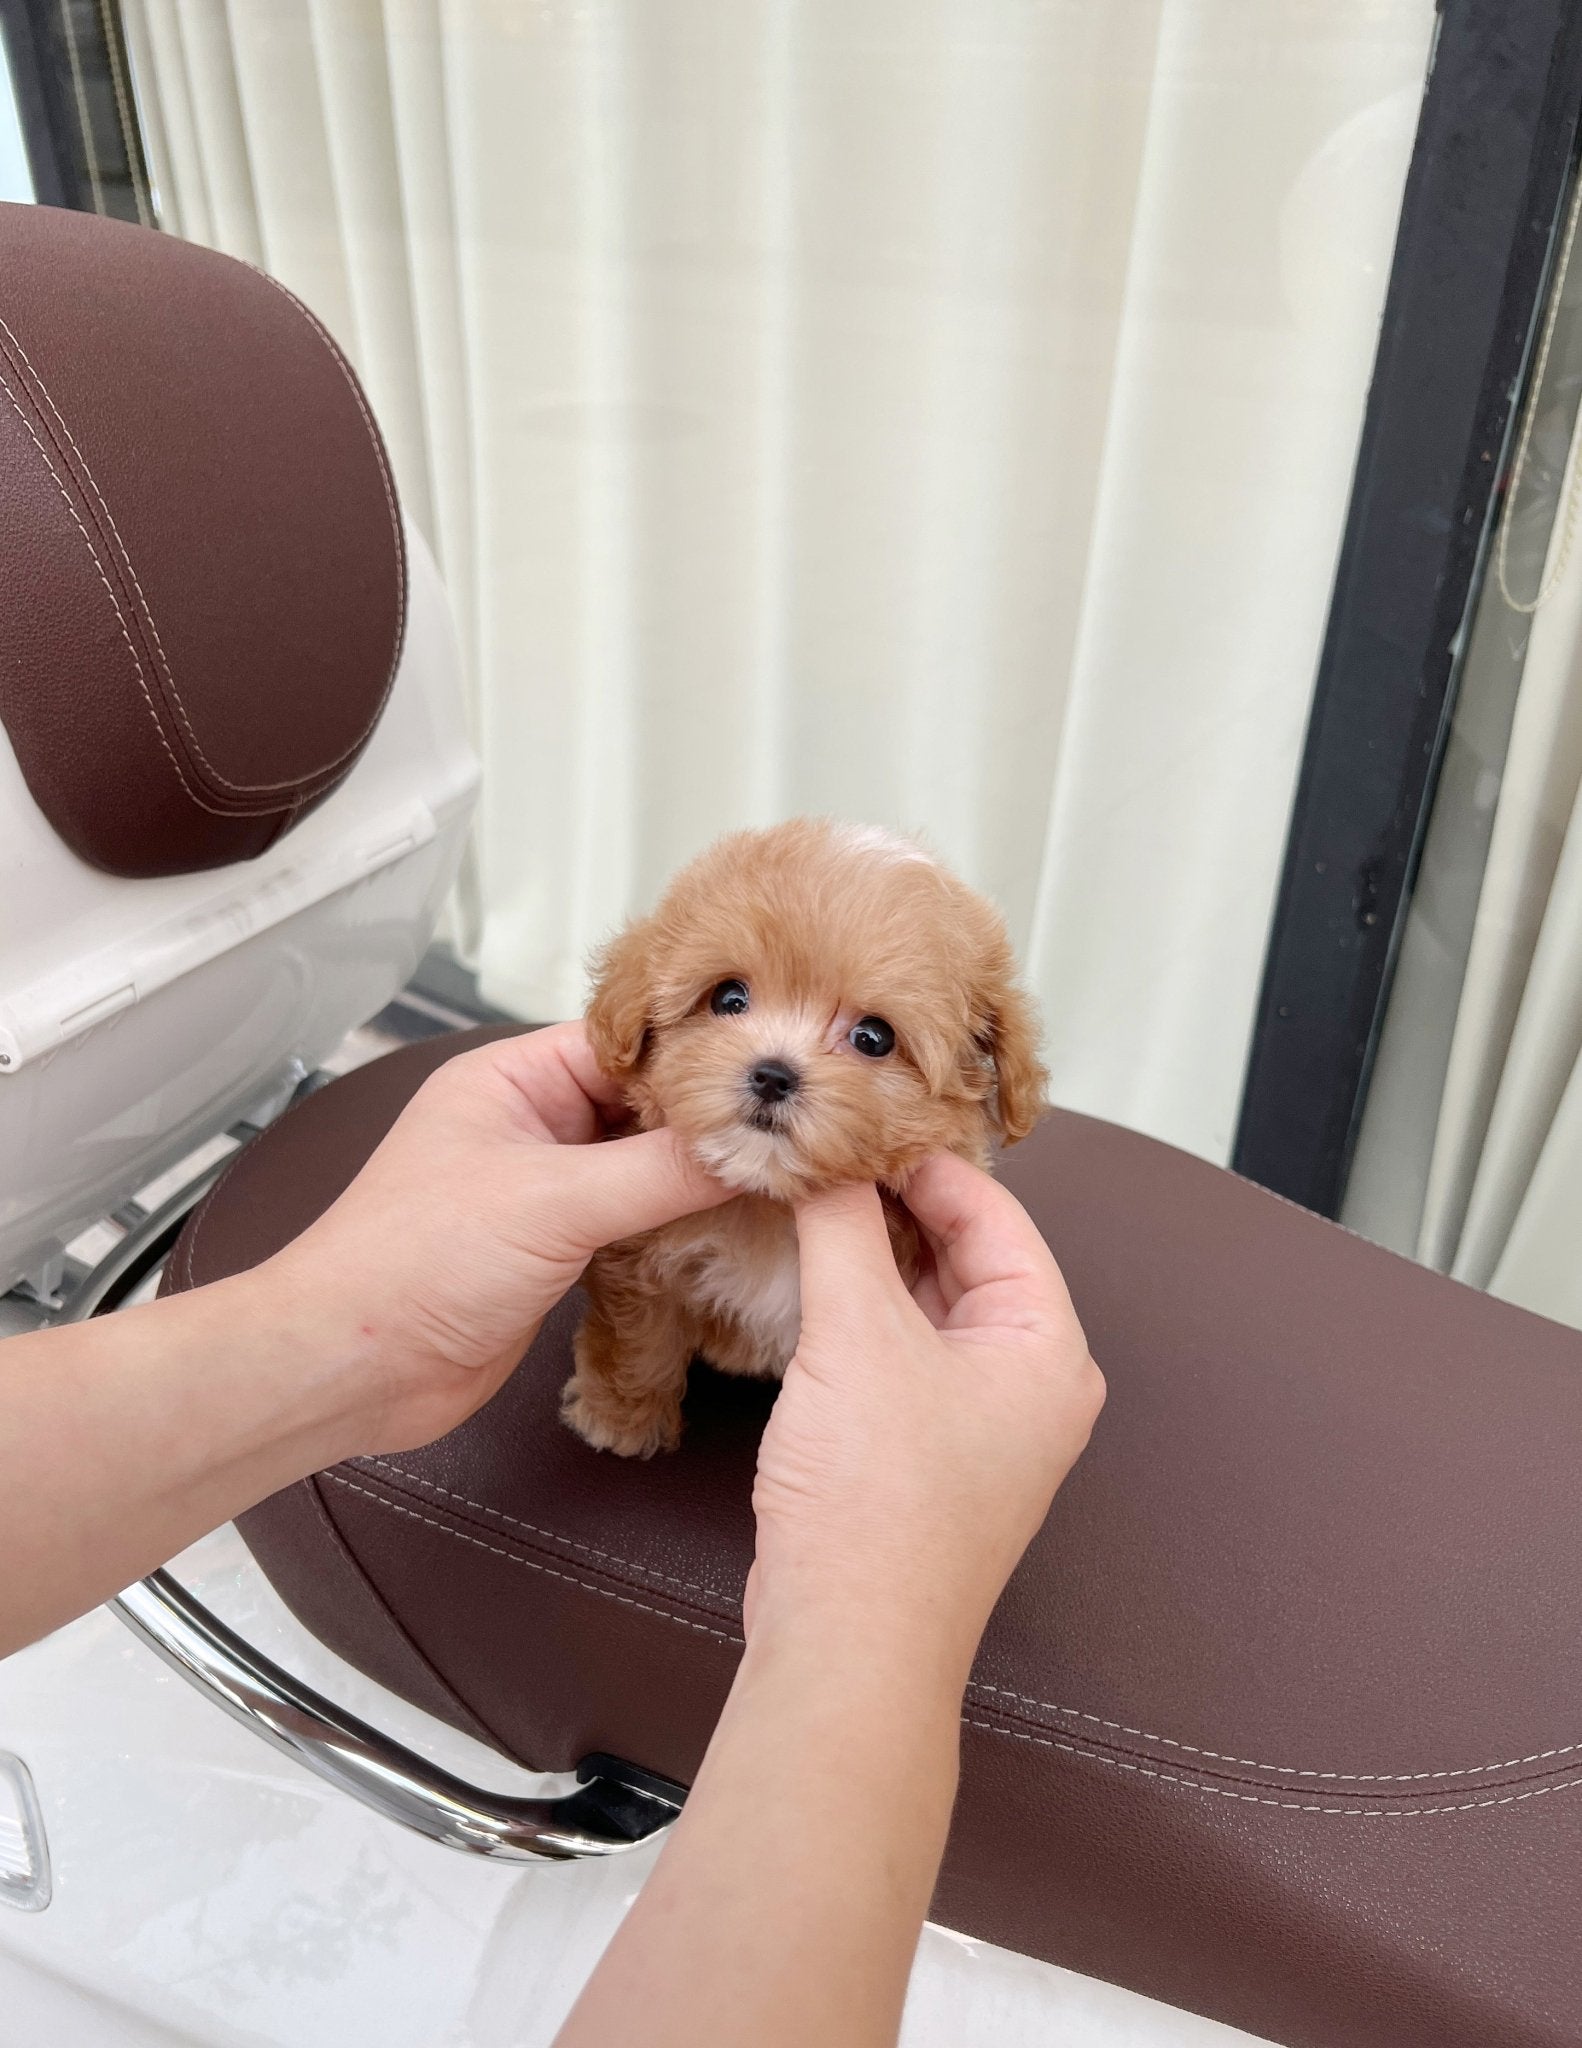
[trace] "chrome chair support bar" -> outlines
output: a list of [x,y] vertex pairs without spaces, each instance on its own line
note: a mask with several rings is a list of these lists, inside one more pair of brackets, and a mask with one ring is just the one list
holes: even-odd
[[[510,1861],[605,1856],[631,1849],[671,1823],[679,1814],[682,1792],[633,1771],[632,1781],[595,1771],[575,1791],[560,1798],[526,1798],[500,1794],[467,1784],[337,1707],[250,1647],[162,1570],[120,1595],[111,1605],[133,1632],[204,1695],[260,1737],[374,1810],[452,1848]],[[607,1771],[622,1768],[611,1760],[599,1759]]]
[[[377,1812],[447,1846],[493,1858],[518,1861],[602,1857],[631,1849],[675,1821],[685,1790],[610,1757],[588,1758],[579,1769],[577,1790],[560,1797],[524,1798],[470,1785],[336,1706],[245,1642],[163,1569],[124,1592],[109,1605],[134,1633],[200,1693],[266,1742]],[[77,1321],[112,1310],[117,1300],[169,1252],[185,1218],[229,1161],[213,1165],[152,1214],[135,1221],[111,1253],[87,1275],[52,1321]]]

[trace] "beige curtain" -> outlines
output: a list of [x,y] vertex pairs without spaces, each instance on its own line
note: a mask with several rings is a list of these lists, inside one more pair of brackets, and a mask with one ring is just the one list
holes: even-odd
[[358,360],[390,438],[409,509],[432,536],[462,617],[487,783],[466,910],[486,993],[530,1016],[575,1009],[589,945],[722,828],[815,809],[919,831],[1004,905],[1045,1006],[1057,1097],[1222,1158],[1231,1140],[1251,1013],[1434,16],[1423,0],[421,0],[127,0],[128,24],[167,226],[268,265],[314,306]]
[[1508,504],[1503,575],[1488,575],[1469,646],[1453,733],[1407,929],[1347,1199],[1345,1221],[1397,1249],[1556,1318],[1582,1325],[1582,574],[1573,437],[1582,382],[1582,260],[1570,265],[1521,475]]

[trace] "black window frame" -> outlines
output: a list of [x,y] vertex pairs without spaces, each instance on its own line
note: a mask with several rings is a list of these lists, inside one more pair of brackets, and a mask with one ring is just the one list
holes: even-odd
[[1339,1214],[1454,705],[1460,658],[1508,478],[1509,448],[1575,166],[1582,101],[1582,8],[1563,0],[1443,0],[1402,211],[1254,1022],[1232,1163],[1238,1171],[1321,1214]]
[[118,6],[111,0],[0,0],[0,30],[15,95],[36,202],[155,225],[152,187],[134,103],[130,63]]

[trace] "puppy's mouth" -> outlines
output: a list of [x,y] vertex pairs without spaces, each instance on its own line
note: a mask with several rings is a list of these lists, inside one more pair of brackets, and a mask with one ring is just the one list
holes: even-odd
[[740,1190],[787,1201],[811,1184],[814,1177],[804,1147],[818,1119],[808,1120],[807,1075],[796,1057],[772,1051],[755,1058],[734,1076],[731,1087],[677,1102],[678,1118],[700,1162],[721,1181]]
[[704,1167],[728,1185],[741,1190],[787,1200],[809,1184],[810,1176],[798,1150],[793,1131],[794,1115],[785,1105],[744,1105],[736,1122],[694,1137],[693,1150]]

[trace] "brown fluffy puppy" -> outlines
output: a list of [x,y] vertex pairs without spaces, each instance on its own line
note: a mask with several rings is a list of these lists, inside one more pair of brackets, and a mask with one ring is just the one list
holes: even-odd
[[[1045,1103],[1036,1014],[1016,981],[1013,955],[999,914],[919,848],[873,828],[803,820],[724,838],[676,877],[653,915],[629,924],[598,957],[587,1028],[599,1063],[621,1086],[638,1127],[674,1126],[714,1174],[743,1193],[726,1206],[606,1248],[587,1269],[589,1305],[562,1404],[566,1421],[593,1446],[642,1457],[677,1444],[688,1365],[698,1355],[725,1372],[779,1377],[799,1332],[798,1262],[791,1199],[815,1187],[865,1180],[896,1191],[926,1154],[944,1149],[984,1163],[992,1137],[1012,1143],[1032,1129]],[[910,1279],[917,1267],[918,1243],[904,1208],[887,1201],[898,1264]]]

